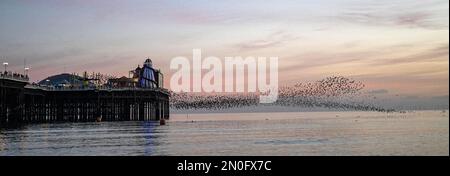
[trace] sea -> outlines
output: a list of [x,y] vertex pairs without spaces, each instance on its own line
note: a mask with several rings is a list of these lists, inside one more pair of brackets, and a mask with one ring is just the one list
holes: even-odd
[[387,113],[383,112],[350,111],[322,112],[280,112],[248,113],[226,113],[172,114],[166,125],[161,125],[157,122],[141,122],[137,121],[34,124],[0,129],[0,155],[5,156],[102,156],[170,156],[174,155],[189,156],[260,156],[382,156],[449,156],[449,114],[447,109],[438,111],[412,111]]

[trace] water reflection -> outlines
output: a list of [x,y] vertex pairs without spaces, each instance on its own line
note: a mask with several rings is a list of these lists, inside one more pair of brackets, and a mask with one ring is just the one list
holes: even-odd
[[149,122],[144,122],[143,125],[143,129],[145,134],[156,134],[154,135],[144,135],[145,142],[144,149],[144,155],[152,155],[153,153],[153,145],[157,145],[155,142],[158,136],[157,135],[155,129],[155,123]]
[[404,114],[392,114],[388,117],[384,114],[360,112],[295,113],[233,114],[215,114],[191,116],[189,121],[174,118],[162,127],[156,122],[117,122],[34,124],[16,128],[0,129],[0,155],[298,155],[448,155],[449,141],[449,130],[448,115],[443,117],[441,112],[430,111]]
[[0,129],[0,155],[155,155],[154,146],[159,145],[159,133],[157,128],[160,124],[152,122],[103,122],[101,123],[67,123],[45,124],[35,124],[29,125],[19,128]]

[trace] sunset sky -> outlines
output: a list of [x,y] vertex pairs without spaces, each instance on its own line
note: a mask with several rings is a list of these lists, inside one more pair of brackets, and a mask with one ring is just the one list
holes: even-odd
[[184,56],[192,58],[192,48],[201,48],[204,56],[279,56],[279,65],[280,85],[293,84],[299,81],[312,81],[333,75],[347,76],[364,82],[369,90],[382,94],[399,94],[405,97],[449,97],[449,0],[375,0],[371,1],[351,0],[316,0],[290,1],[232,0],[213,2],[206,0],[184,1],[166,1],[132,0],[128,1],[42,0],[0,0],[0,61],[9,62],[11,70],[23,71],[24,58],[31,69],[32,81],[40,80],[50,75],[66,72],[96,71],[119,76],[128,75],[128,71],[141,64],[147,56],[153,59],[154,65],[166,73],[166,86],[170,76],[169,63],[174,56]]

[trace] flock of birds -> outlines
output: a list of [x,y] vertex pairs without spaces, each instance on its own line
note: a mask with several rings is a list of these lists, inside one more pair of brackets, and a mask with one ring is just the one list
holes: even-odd
[[[392,109],[385,109],[360,100],[355,100],[357,96],[362,94],[362,91],[365,86],[362,82],[357,81],[341,76],[332,76],[315,82],[303,83],[299,83],[292,86],[288,86],[280,87],[278,100],[271,105],[295,107],[303,107],[312,108],[316,107],[333,109],[350,110],[358,110],[373,111],[388,112],[395,111]],[[213,110],[259,106],[259,94],[255,93],[212,94],[180,93],[171,92],[170,107],[176,109],[198,109]]]

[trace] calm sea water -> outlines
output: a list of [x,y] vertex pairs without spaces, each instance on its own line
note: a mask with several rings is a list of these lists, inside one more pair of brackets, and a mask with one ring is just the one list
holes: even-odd
[[170,121],[164,127],[154,122],[115,122],[42,124],[28,125],[13,129],[0,129],[0,155],[297,155],[435,155],[449,155],[449,116],[448,111],[418,111],[403,113],[353,112],[316,112],[282,113],[196,114],[173,114]]

